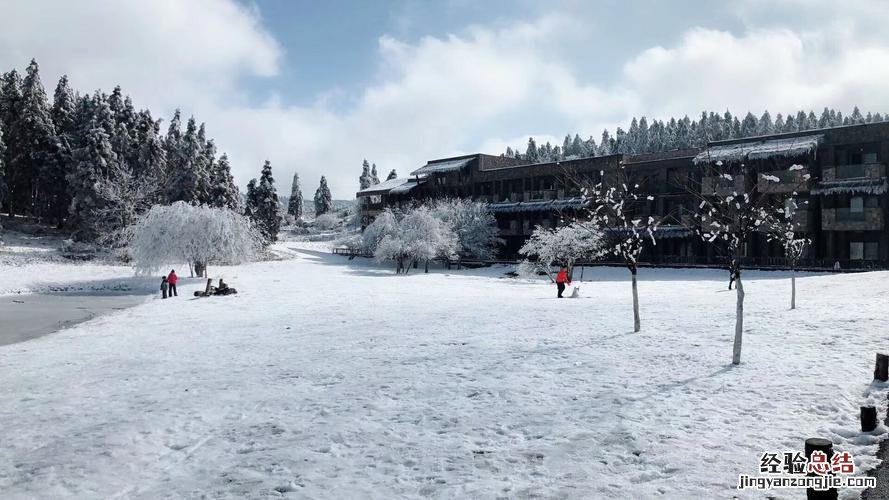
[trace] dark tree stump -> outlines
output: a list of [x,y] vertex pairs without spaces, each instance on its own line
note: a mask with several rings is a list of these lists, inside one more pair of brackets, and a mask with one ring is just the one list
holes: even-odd
[[871,432],[877,427],[877,409],[873,406],[862,406],[860,409],[860,414],[861,428],[862,432]]
[[889,355],[877,353],[876,358],[876,363],[874,371],[874,379],[885,382],[885,381],[889,380]]
[[[807,460],[811,458],[813,451],[822,451],[826,456],[829,464],[833,456],[833,446],[830,440],[822,438],[810,438],[805,441],[805,455]],[[835,488],[827,490],[816,490],[808,487],[807,492],[807,500],[836,500],[838,497],[838,492]],[[807,476],[815,476],[815,473],[808,473]]]

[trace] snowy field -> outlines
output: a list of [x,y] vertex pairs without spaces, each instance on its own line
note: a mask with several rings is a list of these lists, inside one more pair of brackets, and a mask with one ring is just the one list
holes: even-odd
[[[858,406],[875,401],[885,415],[886,388],[871,384],[874,353],[886,350],[888,273],[806,276],[799,279],[799,309],[789,312],[789,283],[784,273],[746,273],[747,316],[742,365],[730,366],[735,301],[723,270],[640,270],[643,331],[633,335],[629,275],[623,268],[587,268],[580,299],[556,300],[552,284],[501,278],[505,268],[394,276],[391,267],[329,255],[315,247],[283,250],[291,259],[209,270],[240,290],[237,296],[193,299],[196,282],[182,287],[177,300],[153,300],[32,341],[0,347],[0,491],[4,498],[44,497],[124,498],[293,496],[319,498],[465,497],[678,498],[762,498],[766,495],[734,490],[740,473],[759,475],[760,453],[802,450],[805,437],[824,436],[855,455],[859,465],[873,467],[877,436],[858,433]],[[127,278],[124,267],[43,264],[41,283]],[[20,285],[2,284],[5,293],[32,282],[19,277]],[[4,265],[0,270],[3,279],[17,274]],[[786,490],[786,498],[799,498],[802,493]]]

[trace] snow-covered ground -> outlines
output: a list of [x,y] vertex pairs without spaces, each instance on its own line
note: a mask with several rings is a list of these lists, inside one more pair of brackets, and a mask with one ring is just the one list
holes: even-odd
[[[586,269],[580,299],[557,300],[551,284],[501,278],[505,268],[394,276],[392,267],[325,254],[320,244],[292,244],[279,252],[293,258],[210,270],[240,290],[236,297],[191,298],[197,284],[184,285],[177,300],[153,300],[32,341],[0,347],[0,491],[3,497],[255,497],[280,494],[320,498],[465,497],[688,498],[765,497],[735,490],[739,473],[758,475],[762,452],[801,451],[805,437],[824,436],[855,455],[859,465],[873,466],[876,437],[858,433],[858,407],[870,400],[885,409],[886,387],[871,385],[874,353],[886,349],[888,274],[812,275],[799,278],[799,309],[789,312],[789,283],[784,273],[746,273],[747,316],[742,365],[730,366],[735,301],[723,270],[640,270],[643,332],[633,334],[628,272],[620,268]],[[47,267],[46,282],[73,279],[70,271]],[[769,495],[797,499],[801,493],[788,490]]]

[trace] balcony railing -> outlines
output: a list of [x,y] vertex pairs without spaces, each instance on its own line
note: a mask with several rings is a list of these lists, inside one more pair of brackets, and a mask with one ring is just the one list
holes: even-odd
[[844,165],[837,166],[825,167],[822,174],[822,179],[825,181],[855,179],[860,178],[865,178],[878,179],[886,176],[885,165],[877,163],[870,163],[866,164]]
[[848,231],[881,230],[884,228],[884,218],[882,209],[878,208],[864,208],[863,211],[852,211],[849,207],[840,208],[822,209],[822,229],[830,231]]
[[[805,176],[809,173],[805,168],[800,170],[781,170],[761,173],[758,179],[757,188],[760,192],[767,193],[787,193],[797,191],[805,192],[809,190],[809,182]],[[775,177],[779,181],[774,181]]]

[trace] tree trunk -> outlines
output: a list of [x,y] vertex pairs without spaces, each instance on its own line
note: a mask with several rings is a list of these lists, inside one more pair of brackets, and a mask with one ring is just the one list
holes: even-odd
[[791,310],[795,309],[796,307],[796,294],[795,275],[796,273],[795,269],[792,269],[791,282],[792,287],[791,302]]
[[192,262],[189,260],[188,264],[190,273],[190,277],[194,278],[194,273],[193,266]]
[[583,281],[583,278],[585,266],[581,266],[581,272],[580,279],[577,281]]
[[732,363],[736,365],[740,364],[741,351],[742,345],[743,319],[743,306],[745,293],[743,287],[742,280],[739,271],[736,280],[736,288],[737,296],[736,315],[735,336],[734,341]]
[[424,272],[424,273],[428,273],[429,271],[429,267],[428,262],[429,264],[428,258],[426,261],[425,259]]
[[631,270],[632,291],[633,299],[634,321],[634,332],[639,332],[641,329],[641,323],[639,311],[638,289],[637,282],[637,271],[635,268]]

